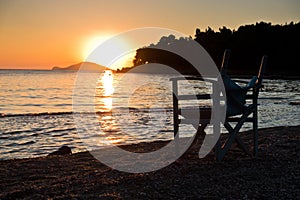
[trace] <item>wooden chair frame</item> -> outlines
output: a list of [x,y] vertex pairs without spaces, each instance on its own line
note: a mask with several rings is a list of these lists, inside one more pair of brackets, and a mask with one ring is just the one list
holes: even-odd
[[[245,97],[246,103],[245,105],[241,105],[241,113],[237,115],[231,115],[227,113],[223,124],[229,134],[227,139],[222,145],[220,138],[217,142],[214,148],[217,160],[221,161],[235,141],[238,145],[246,154],[251,155],[248,147],[244,143],[238,134],[244,123],[252,123],[253,131],[253,156],[257,156],[258,152],[258,101],[259,91],[262,86],[262,82],[267,62],[267,56],[263,56],[256,81],[251,87],[247,88],[247,93]],[[208,80],[201,77],[192,77],[187,77],[171,78],[173,93],[173,109],[174,131],[174,138],[178,134],[179,128],[179,124],[192,124],[184,115],[182,111],[188,112],[193,110],[193,108],[179,108],[179,101],[184,100],[190,100],[195,98],[195,95],[178,95],[178,82],[184,80],[191,80],[206,81]],[[210,108],[200,108],[199,116],[201,116],[197,125],[193,124],[193,125],[197,130],[197,134],[194,139],[197,140],[198,134],[204,133],[205,135],[204,129],[210,122],[212,113]],[[212,99],[213,102],[213,106],[220,105],[219,101],[225,99],[219,98],[217,101],[211,98],[214,94],[197,94],[196,96],[197,100],[203,100]],[[221,74],[226,72],[228,65],[230,50],[226,50],[224,53],[222,65],[220,70]],[[213,85],[212,92],[220,95],[220,91],[217,87],[216,81],[212,80]],[[220,128],[220,123],[212,124],[215,130]],[[247,84],[247,81],[235,80],[234,81],[240,84]],[[226,101],[229,99],[230,95],[227,91],[226,96]],[[181,120],[179,116],[184,117]]]

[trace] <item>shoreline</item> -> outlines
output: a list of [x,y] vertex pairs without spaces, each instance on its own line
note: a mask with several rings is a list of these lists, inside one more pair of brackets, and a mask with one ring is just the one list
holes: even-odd
[[[108,167],[97,160],[88,152],[80,152],[71,155],[4,160],[0,161],[0,199],[103,199],[157,199],[161,198],[174,199],[188,199],[193,198],[216,199],[226,198],[235,199],[254,199],[258,198],[281,199],[296,199],[300,194],[299,182],[300,178],[299,166],[300,125],[296,126],[263,128],[259,130],[259,153],[257,159],[246,155],[235,146],[231,149],[222,162],[216,162],[213,152],[201,160],[197,156],[197,149],[193,148],[182,156],[176,161],[168,166],[153,172],[132,174],[118,171]],[[157,142],[143,143],[122,146],[124,149],[135,152],[145,152],[160,148],[168,142],[158,141]],[[240,135],[247,145],[252,137],[251,132],[247,131]]]
[[[300,80],[300,75],[284,75],[281,73],[276,73],[272,75],[270,73],[268,76],[268,74],[264,76],[264,79],[275,80],[273,79],[286,80]],[[1,68],[0,71],[32,71],[51,72],[64,72],[77,73],[78,70],[62,70],[44,69],[7,69]],[[235,78],[247,79],[252,77],[252,76],[256,74],[231,74],[232,77]],[[118,74],[127,73],[133,73],[128,70],[132,69],[133,68],[130,68],[123,71],[121,70],[122,71],[111,70]],[[138,74],[152,74],[154,73],[139,72],[141,73],[136,73]],[[192,74],[183,74],[186,76],[192,76]],[[137,72],[133,72],[135,73]]]

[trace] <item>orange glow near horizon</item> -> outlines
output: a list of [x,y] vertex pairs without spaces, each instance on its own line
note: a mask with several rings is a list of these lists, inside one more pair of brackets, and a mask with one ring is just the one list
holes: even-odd
[[[216,1],[197,1],[193,0],[181,1],[146,1],[142,3],[135,1],[124,2],[120,0],[112,1],[58,1],[14,0],[1,0],[0,5],[0,69],[50,69],[55,66],[64,67],[82,62],[96,47],[111,36],[133,29],[147,27],[160,27],[175,30],[189,36],[193,36],[197,27],[203,30],[209,26],[216,31],[223,26],[234,30],[241,25],[265,21],[274,24],[281,24],[300,21],[299,9],[300,1],[284,1],[276,0],[262,1],[258,0],[248,1],[240,1],[236,0],[228,2]],[[119,59],[110,62],[121,62],[113,68],[129,67],[133,58],[124,59],[131,53],[124,55],[124,51]],[[122,41],[114,46],[117,48],[128,44],[129,41]]]

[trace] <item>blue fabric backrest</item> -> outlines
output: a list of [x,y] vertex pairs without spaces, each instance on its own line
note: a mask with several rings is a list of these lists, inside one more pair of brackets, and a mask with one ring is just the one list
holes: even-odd
[[247,91],[251,88],[256,84],[258,78],[255,76],[252,78],[246,86],[242,87],[234,81],[224,72],[223,71],[222,76],[222,77],[226,93],[226,104],[227,108],[226,113],[227,111],[227,116],[231,116],[235,115],[242,114],[245,108]]

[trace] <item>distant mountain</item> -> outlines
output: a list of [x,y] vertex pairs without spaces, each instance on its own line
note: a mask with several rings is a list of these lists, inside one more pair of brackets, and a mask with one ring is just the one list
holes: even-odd
[[60,67],[56,66],[51,69],[54,70],[65,70],[78,71],[82,66],[82,69],[90,71],[96,71],[108,69],[106,67],[99,65],[95,63],[89,62],[79,62],[81,63],[74,64],[67,67]]

